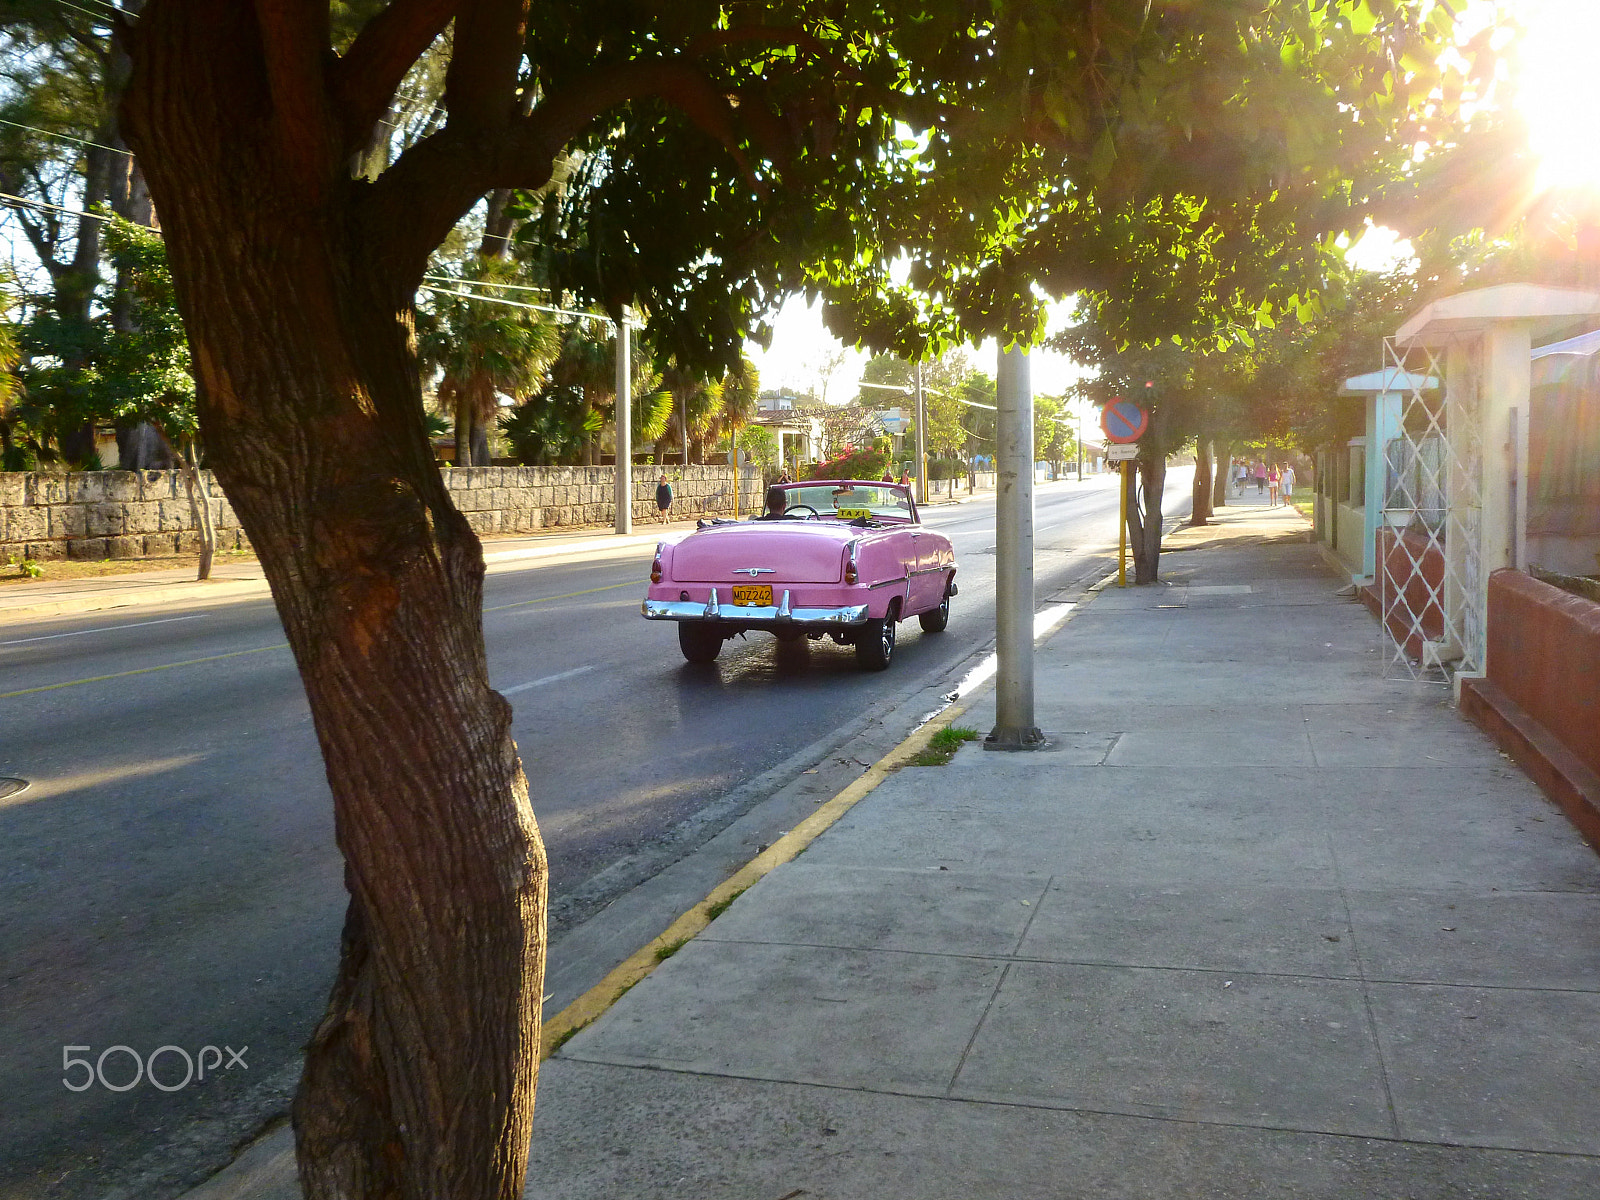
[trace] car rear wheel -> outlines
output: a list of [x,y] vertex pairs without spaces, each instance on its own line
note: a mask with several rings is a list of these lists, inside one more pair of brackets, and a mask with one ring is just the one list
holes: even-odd
[[939,606],[934,609],[919,614],[919,621],[922,631],[929,633],[936,633],[944,631],[948,624],[951,600],[948,580]]
[[678,626],[680,648],[685,659],[692,663],[711,663],[719,656],[723,638],[719,630],[705,625],[680,622]]
[[883,619],[869,619],[860,630],[855,644],[858,661],[867,669],[882,670],[888,667],[892,659],[896,638],[896,628],[898,616],[898,601],[894,601]]

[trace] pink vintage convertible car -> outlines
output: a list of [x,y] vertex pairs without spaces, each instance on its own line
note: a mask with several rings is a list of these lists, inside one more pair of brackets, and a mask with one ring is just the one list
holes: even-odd
[[754,519],[702,521],[698,529],[678,541],[659,544],[642,613],[646,619],[677,622],[681,652],[690,662],[707,663],[716,658],[725,639],[749,630],[770,630],[781,642],[829,636],[841,645],[854,645],[861,664],[874,669],[887,668],[893,655],[897,622],[916,615],[924,632],[940,632],[946,627],[956,570],[951,543],[945,536],[922,527],[909,488],[893,483],[850,480],[795,483],[769,487],[765,513]]

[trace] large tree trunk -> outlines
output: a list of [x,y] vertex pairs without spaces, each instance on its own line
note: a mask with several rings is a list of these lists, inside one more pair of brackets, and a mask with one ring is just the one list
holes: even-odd
[[453,465],[459,467],[468,467],[478,465],[475,461],[474,454],[476,419],[476,406],[464,393],[457,393],[454,416],[455,454]]
[[1230,484],[1232,466],[1231,443],[1226,440],[1214,440],[1212,444],[1213,450],[1213,469],[1212,510],[1226,506]]
[[169,470],[174,466],[175,460],[157,427],[147,422],[125,425],[118,425],[116,433],[118,446],[119,470]]
[[350,899],[330,1006],[310,1041],[293,1116],[302,1185],[307,1197],[510,1200],[521,1195],[537,1071],[547,867],[510,726],[511,706],[488,686],[481,622],[482,546],[448,496],[426,437],[410,313],[423,255],[397,257],[387,236],[359,216],[356,199],[371,185],[351,182],[343,155],[315,153],[316,111],[295,110],[312,134],[280,139],[253,9],[232,5],[151,5],[140,22],[124,129],[140,154],[162,222],[195,361],[208,459],[260,557],[306,689],[326,768]]
[[1202,435],[1196,442],[1196,464],[1192,487],[1192,506],[1191,525],[1200,526],[1207,525],[1212,512],[1213,466],[1210,442]]
[[1135,571],[1134,584],[1157,583],[1158,577],[1162,527],[1162,507],[1165,471],[1165,456],[1158,451],[1153,457],[1136,459],[1132,470],[1122,471],[1122,484],[1126,506],[1129,549]]
[[1135,581],[1138,585],[1158,582],[1163,522],[1162,511],[1166,465],[1165,456],[1159,454],[1149,459],[1137,460],[1138,469],[1135,473],[1140,484],[1140,505],[1144,535],[1134,547]]

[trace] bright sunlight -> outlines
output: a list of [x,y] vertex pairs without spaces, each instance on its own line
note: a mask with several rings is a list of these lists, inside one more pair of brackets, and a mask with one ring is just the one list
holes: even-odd
[[1532,147],[1541,160],[1539,181],[1545,187],[1600,189],[1600,155],[1595,144],[1600,128],[1600,74],[1594,51],[1600,43],[1600,3],[1595,0],[1523,0],[1520,6],[1528,27],[1518,53],[1519,106],[1529,124]]

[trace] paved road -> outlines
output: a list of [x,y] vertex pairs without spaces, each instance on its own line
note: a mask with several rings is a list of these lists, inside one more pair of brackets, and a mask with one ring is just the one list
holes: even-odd
[[[344,897],[325,784],[301,688],[269,602],[42,620],[0,631],[0,775],[28,778],[33,786],[0,806],[0,1199],[170,1194],[260,1126],[293,1089],[299,1048],[321,1009],[333,967]],[[993,500],[930,510],[929,523],[954,539],[962,588],[945,635],[925,635],[906,625],[889,674],[861,673],[850,648],[824,643],[780,656],[764,634],[729,644],[713,668],[683,664],[670,627],[636,619],[648,548],[584,552],[489,576],[484,623],[493,681],[515,704],[515,728],[552,864],[555,933],[584,921],[629,882],[612,865],[626,858],[635,878],[684,854],[683,824],[743,783],[783,763],[794,769],[892,698],[955,674],[993,639]],[[1042,486],[1037,500],[1039,598],[1096,570],[1092,554],[1115,535],[1115,493],[1108,479]],[[167,1093],[144,1079],[125,1091],[63,1086],[63,1046],[93,1061],[113,1045],[147,1056],[160,1047],[219,1048],[207,1077]],[[102,1062],[105,1080],[119,1086],[135,1077],[133,1055],[117,1049]],[[184,1056],[162,1052],[156,1079],[169,1087],[184,1079]],[[1187,489],[1171,486],[1174,512]]]

